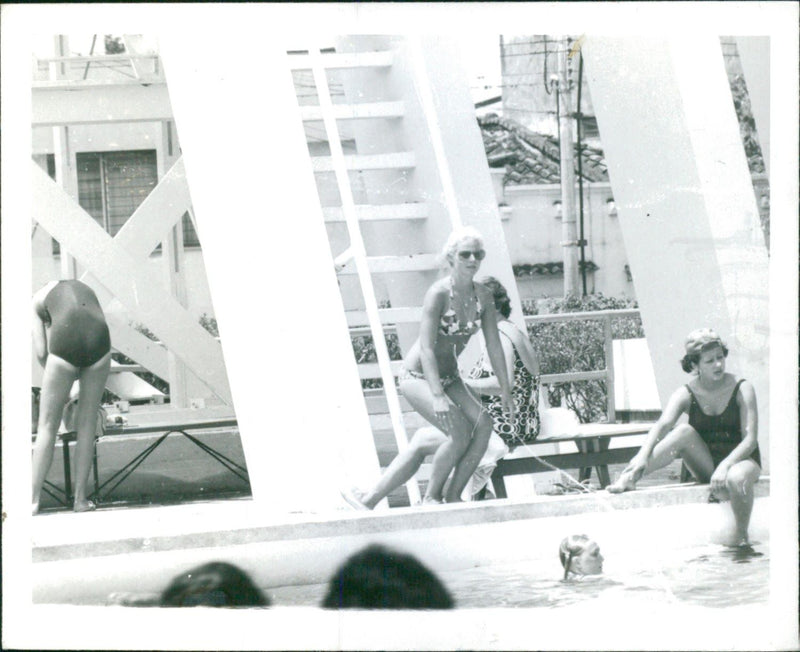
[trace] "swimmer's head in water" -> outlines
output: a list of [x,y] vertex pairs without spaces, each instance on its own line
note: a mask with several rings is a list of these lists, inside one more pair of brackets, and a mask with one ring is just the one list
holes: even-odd
[[449,264],[452,265],[456,262],[457,255],[460,247],[467,245],[474,251],[484,251],[484,242],[483,237],[477,229],[467,226],[455,230],[451,233],[446,242],[441,253],[442,258]]
[[585,535],[572,535],[562,540],[559,549],[559,557],[564,570],[564,580],[568,577],[569,573],[574,573],[580,575],[592,575],[601,574],[604,559],[600,552],[599,544]]
[[487,276],[481,279],[482,284],[486,286],[492,293],[496,309],[503,317],[508,318],[511,312],[511,302],[505,287],[501,284],[499,280],[492,276]]
[[728,348],[715,331],[709,328],[695,329],[687,336],[685,344],[685,354],[681,361],[681,367],[687,374],[695,370],[700,360],[701,354],[717,347],[722,350],[723,356],[727,357],[728,353]]
[[269,606],[270,602],[260,591],[245,572],[234,565],[224,562],[212,562],[194,568],[174,578],[162,594],[160,604],[164,606],[190,607],[194,606],[227,607]]

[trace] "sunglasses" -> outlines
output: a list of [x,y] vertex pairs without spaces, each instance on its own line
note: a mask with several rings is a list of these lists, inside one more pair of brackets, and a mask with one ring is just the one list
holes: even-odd
[[486,254],[485,250],[480,249],[476,251],[468,251],[466,250],[457,252],[459,257],[464,260],[469,260],[472,256],[476,261],[480,261],[484,259]]

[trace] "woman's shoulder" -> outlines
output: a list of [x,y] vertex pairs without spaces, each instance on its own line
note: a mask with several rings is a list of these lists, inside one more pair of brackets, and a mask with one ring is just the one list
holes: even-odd
[[696,384],[696,379],[693,379],[685,384],[678,387],[673,393],[673,398],[678,400],[681,402],[688,402],[697,390]]
[[449,276],[436,281],[430,285],[426,293],[426,297],[430,300],[439,301],[449,296],[450,290],[450,285]]

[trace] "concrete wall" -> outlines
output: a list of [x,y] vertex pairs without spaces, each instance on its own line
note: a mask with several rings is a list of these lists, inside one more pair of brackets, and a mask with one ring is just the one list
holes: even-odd
[[[505,213],[503,225],[512,265],[557,262],[563,260],[563,250],[560,245],[562,224],[561,219],[557,218],[553,202],[560,201],[560,187],[556,185],[505,186],[503,197],[509,208]],[[634,285],[626,273],[625,266],[628,262],[619,221],[616,215],[609,215],[607,201],[613,197],[610,183],[586,183],[584,187],[584,236],[588,243],[585,249],[585,258],[599,266],[596,271],[587,273],[587,293],[604,293],[609,296],[635,298]],[[527,299],[545,296],[563,296],[563,274],[556,276],[537,276],[517,279],[521,297]]]

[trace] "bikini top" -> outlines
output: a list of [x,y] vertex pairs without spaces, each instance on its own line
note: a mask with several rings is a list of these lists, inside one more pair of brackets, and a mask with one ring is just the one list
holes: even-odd
[[476,310],[475,317],[471,320],[464,322],[459,320],[453,307],[454,303],[453,283],[451,278],[449,297],[450,308],[441,316],[439,327],[439,333],[446,336],[472,336],[481,326],[481,315],[483,310],[476,292]]

